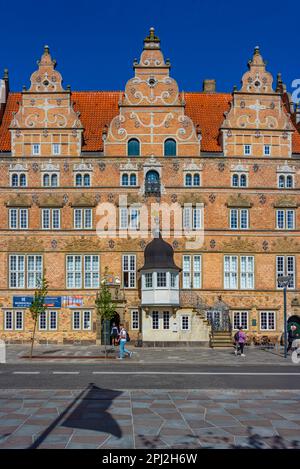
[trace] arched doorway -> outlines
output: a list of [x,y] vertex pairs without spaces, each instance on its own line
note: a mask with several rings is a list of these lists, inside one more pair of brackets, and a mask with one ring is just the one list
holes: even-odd
[[[110,324],[110,331],[112,331],[112,328],[114,324],[118,327],[118,331],[120,327],[120,315],[116,312],[115,311],[114,317],[111,319]],[[111,334],[110,337],[110,343],[112,346],[113,340]]]

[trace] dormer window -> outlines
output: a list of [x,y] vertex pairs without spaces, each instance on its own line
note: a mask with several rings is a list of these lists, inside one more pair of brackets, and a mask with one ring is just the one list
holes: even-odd
[[32,147],[32,154],[35,155],[40,155],[40,144],[33,144]]
[[164,156],[176,156],[176,141],[173,139],[166,139],[164,143]]
[[127,150],[128,156],[140,156],[140,143],[138,139],[133,138],[128,141],[128,148]]

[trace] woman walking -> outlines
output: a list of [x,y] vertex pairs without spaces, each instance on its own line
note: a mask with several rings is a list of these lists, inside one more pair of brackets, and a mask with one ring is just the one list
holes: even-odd
[[119,342],[120,344],[119,352],[120,350],[120,356],[117,358],[122,359],[123,359],[125,353],[129,355],[130,358],[134,352],[132,352],[126,349],[126,343],[128,339],[128,335],[127,331],[122,324],[121,326],[120,324]]
[[240,350],[242,358],[243,357],[245,357],[244,350],[244,348],[246,340],[246,335],[244,331],[243,331],[241,326],[240,328],[239,326],[238,331],[235,335],[236,347],[235,353],[236,355],[238,354],[238,350]]

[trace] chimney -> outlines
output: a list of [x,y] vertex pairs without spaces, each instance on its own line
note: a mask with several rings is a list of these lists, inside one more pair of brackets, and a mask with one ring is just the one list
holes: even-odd
[[206,93],[215,93],[216,91],[216,80],[214,79],[205,79],[203,82],[203,92]]

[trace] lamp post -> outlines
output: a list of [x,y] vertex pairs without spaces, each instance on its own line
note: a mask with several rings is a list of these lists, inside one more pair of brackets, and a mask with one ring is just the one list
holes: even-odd
[[292,276],[278,276],[278,286],[283,288],[284,296],[284,358],[287,358],[287,287],[289,283],[292,279]]

